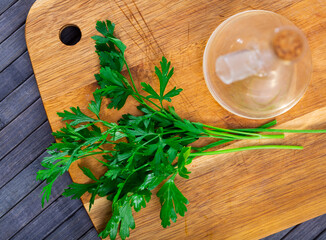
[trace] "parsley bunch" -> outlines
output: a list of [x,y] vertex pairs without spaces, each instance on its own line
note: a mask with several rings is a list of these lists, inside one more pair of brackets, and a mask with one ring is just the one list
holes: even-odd
[[[114,24],[109,21],[103,22],[99,21],[95,27],[102,36],[91,37],[96,41],[96,52],[99,56],[101,68],[99,73],[95,77],[100,87],[93,94],[95,100],[90,102],[88,108],[94,115],[89,116],[82,112],[79,107],[57,114],[66,122],[66,126],[53,134],[58,141],[48,148],[49,157],[44,158],[41,165],[45,168],[37,173],[37,180],[44,180],[48,183],[43,189],[42,204],[49,199],[54,181],[68,170],[72,163],[79,159],[91,156],[102,156],[101,160],[95,158],[108,169],[103,176],[96,178],[89,168],[81,168],[84,174],[91,179],[91,183],[85,184],[71,183],[62,195],[73,198],[80,198],[86,191],[91,194],[89,209],[90,210],[97,194],[112,201],[112,215],[105,228],[99,235],[101,237],[115,239],[118,231],[122,239],[130,236],[130,230],[135,228],[132,208],[137,212],[144,208],[151,198],[151,191],[166,180],[157,193],[161,204],[160,218],[162,226],[166,227],[177,220],[177,214],[183,217],[187,209],[188,201],[175,184],[175,177],[179,176],[188,179],[190,173],[186,167],[196,156],[219,154],[239,151],[259,149],[302,149],[301,146],[272,145],[254,146],[213,151],[206,150],[231,141],[246,139],[252,140],[261,139],[284,138],[283,134],[264,135],[257,132],[325,132],[325,130],[286,130],[266,129],[276,124],[276,120],[258,128],[233,130],[215,127],[183,119],[176,113],[173,107],[164,108],[163,101],[171,102],[171,98],[179,95],[182,89],[168,88],[168,83],[173,74],[174,69],[164,56],[159,67],[154,67],[160,86],[158,92],[149,84],[142,81],[141,86],[146,95],[141,94],[136,87],[124,55],[126,47],[119,39],[114,36]],[[143,114],[137,116],[126,113],[116,124],[101,119],[100,112],[103,97],[110,99],[108,108],[122,109],[130,95],[139,102],[138,110]],[[190,144],[203,137],[217,139],[212,143],[201,147],[191,148]],[[125,67],[128,71],[129,81],[121,72]]]

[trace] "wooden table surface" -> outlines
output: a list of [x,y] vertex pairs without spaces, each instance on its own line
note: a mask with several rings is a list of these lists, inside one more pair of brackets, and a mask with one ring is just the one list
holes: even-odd
[[[63,188],[71,182],[70,178],[67,174],[57,182],[50,202],[42,210],[39,195],[44,183],[35,181],[35,172],[41,168],[39,163],[46,154],[45,149],[54,141],[50,128],[36,84],[26,47],[24,34],[26,14],[35,0],[0,0],[0,7],[0,171],[0,239],[98,239],[96,232],[85,210],[79,200],[72,200],[60,196]],[[289,239],[326,239],[326,214],[311,220],[290,228],[266,238],[266,240]]]

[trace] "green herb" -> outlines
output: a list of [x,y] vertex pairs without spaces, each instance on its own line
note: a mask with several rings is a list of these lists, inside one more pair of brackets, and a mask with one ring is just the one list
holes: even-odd
[[[187,210],[188,201],[175,184],[175,177],[179,176],[188,179],[190,173],[187,169],[187,165],[197,156],[209,155],[257,149],[289,149],[300,150],[302,146],[267,145],[259,146],[252,146],[207,152],[208,149],[236,140],[249,139],[249,140],[283,138],[283,134],[264,135],[257,132],[296,132],[303,133],[326,132],[325,130],[287,130],[265,129],[276,124],[276,120],[255,129],[238,129],[234,130],[215,127],[189,121],[178,116],[173,107],[164,108],[164,101],[171,102],[171,98],[178,96],[183,89],[170,88],[168,84],[174,70],[164,56],[159,67],[154,68],[159,81],[159,91],[155,90],[149,83],[141,82],[142,89],[147,95],[141,94],[136,87],[124,55],[126,47],[121,41],[114,36],[114,24],[107,20],[106,22],[97,22],[96,29],[103,35],[92,37],[96,42],[96,52],[99,56],[101,68],[100,73],[95,75],[100,87],[94,93],[94,100],[89,103],[88,109],[93,112],[93,116],[89,116],[82,112],[79,107],[57,114],[66,122],[66,126],[53,134],[58,141],[48,148],[49,157],[44,158],[42,165],[45,169],[37,173],[37,180],[45,180],[47,184],[43,190],[42,204],[49,199],[54,181],[68,170],[72,163],[82,158],[92,156],[108,169],[103,176],[96,178],[90,169],[82,168],[83,173],[93,182],[86,184],[71,183],[62,195],[73,198],[79,198],[88,191],[91,195],[89,207],[90,211],[96,196],[105,197],[112,202],[112,216],[104,229],[99,236],[104,238],[108,236],[114,240],[118,232],[122,239],[129,237],[131,229],[136,228],[132,212],[132,207],[137,212],[144,208],[151,198],[151,191],[167,179],[157,193],[162,207],[160,215],[164,228],[177,220],[177,215],[183,216]],[[143,114],[138,116],[126,114],[116,123],[107,122],[101,118],[100,110],[103,97],[110,98],[108,108],[122,109],[130,95],[139,102],[138,110]],[[212,143],[201,147],[191,148],[190,144],[203,137],[217,139]],[[129,75],[129,80],[120,73],[125,66]]]

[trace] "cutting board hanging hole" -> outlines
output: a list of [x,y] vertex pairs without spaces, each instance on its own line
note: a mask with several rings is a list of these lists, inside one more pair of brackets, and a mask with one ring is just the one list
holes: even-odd
[[71,46],[75,45],[80,41],[82,34],[80,29],[77,25],[71,24],[70,24],[62,27],[59,34],[59,37],[62,43],[66,45]]

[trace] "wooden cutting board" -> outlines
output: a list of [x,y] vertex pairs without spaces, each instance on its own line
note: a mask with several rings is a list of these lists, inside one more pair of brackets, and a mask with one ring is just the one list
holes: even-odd
[[[202,71],[202,58],[206,42],[213,31],[223,20],[244,10],[259,9],[270,10],[285,16],[301,28],[308,38],[312,53],[314,70],[312,80],[308,90],[303,98],[293,109],[277,118],[280,128],[326,128],[326,2],[322,0],[244,1],[240,0],[192,1],[115,0],[111,1],[97,0],[68,1],[64,0],[38,0],[33,6],[28,16],[26,26],[26,40],[34,71],[44,105],[53,131],[57,130],[64,125],[55,113],[73,106],[80,106],[82,110],[87,110],[87,104],[92,98],[92,92],[98,87],[92,74],[99,72],[99,60],[94,51],[94,43],[90,37],[96,33],[95,21],[109,19],[116,23],[116,33],[128,47],[126,55],[137,85],[143,80],[157,86],[153,68],[164,54],[175,67],[175,74],[170,85],[184,88],[182,94],[173,101],[173,105],[182,117],[212,125],[232,128],[257,126],[267,121],[246,120],[231,114],[216,103],[206,87]],[[326,212],[326,135],[288,135],[284,141],[257,141],[253,144],[275,143],[304,145],[304,151],[268,150],[236,153],[225,155],[202,157],[195,160],[189,167],[192,173],[189,180],[177,179],[177,185],[189,200],[188,211],[185,217],[179,217],[176,223],[166,229],[161,228],[159,216],[159,200],[154,196],[148,207],[135,214],[136,229],[131,232],[131,239],[257,239],[279,231],[322,214]],[[104,198],[98,198],[89,214],[98,232],[103,229],[110,215],[110,203]],[[60,30],[68,24],[76,24],[83,34],[80,42],[73,46],[66,46],[59,39]],[[135,109],[136,102],[130,99],[122,111],[104,110],[102,117],[115,122],[125,112],[138,113]],[[75,165],[69,171],[74,182],[84,183],[89,181]],[[86,159],[79,163],[89,167],[99,175],[104,172],[94,159]],[[87,210],[89,196],[84,196],[82,200]],[[231,146],[249,145],[245,140]]]

